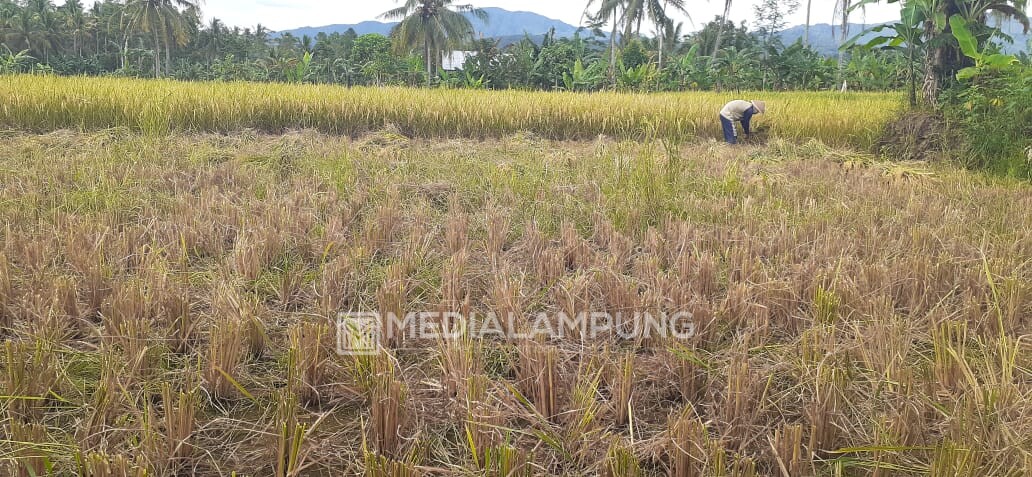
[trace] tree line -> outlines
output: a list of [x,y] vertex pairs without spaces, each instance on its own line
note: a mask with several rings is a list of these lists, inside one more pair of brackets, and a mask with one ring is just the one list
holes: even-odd
[[[606,0],[589,3],[588,27],[572,38],[558,38],[553,34],[503,45],[498,40],[472,39],[472,27],[463,12],[484,17],[483,11],[446,0],[409,0],[383,17],[401,21],[391,36],[358,35],[353,31],[311,36],[278,35],[263,26],[230,27],[218,19],[203,21],[200,6],[195,0],[104,0],[86,8],[81,0],[69,0],[57,7],[49,0],[0,0],[0,71],[45,72],[72,74],[171,77],[186,80],[296,81],[350,85],[441,85],[446,87],[593,90],[612,88],[641,91],[710,89],[831,89],[842,77],[857,89],[880,90],[899,88],[904,82],[901,54],[854,54],[841,70],[838,64],[800,43],[783,45],[771,31],[784,25],[776,18],[786,13],[773,2],[775,12],[757,12],[757,30],[716,17],[697,32],[688,34],[666,14],[671,9],[684,10],[684,1]],[[443,69],[442,54],[456,50],[469,52],[464,67],[448,71]],[[614,25],[611,32],[601,31],[606,23]]]
[[[950,38],[951,26],[939,18],[962,14],[973,26],[980,47],[991,48],[994,31],[988,27],[989,15],[1007,15],[1028,23],[1021,10],[1025,0],[901,0],[902,22],[882,28],[888,40],[873,44],[850,43],[849,16],[873,0],[837,0],[841,40],[850,49],[827,59],[807,45],[809,33],[799,42],[784,45],[778,37],[787,16],[800,7],[799,1],[763,0],[755,9],[753,27],[727,19],[732,0],[725,0],[724,14],[704,23],[699,31],[684,34],[684,24],[674,22],[674,13],[687,11],[686,0],[588,0],[585,12],[586,26],[572,38],[558,38],[553,34],[503,45],[498,40],[474,39],[469,15],[490,21],[482,10],[450,0],[407,0],[381,17],[400,22],[390,36],[358,35],[353,31],[311,36],[277,35],[261,25],[245,28],[228,26],[218,19],[203,21],[198,0],[102,0],[87,8],[81,0],[69,0],[57,7],[49,0],[0,0],[0,71],[29,71],[74,74],[170,77],[186,80],[288,81],[356,85],[438,85],[449,87],[594,91],[604,89],[643,91],[722,90],[812,90],[848,88],[862,90],[918,89],[933,99],[958,70],[973,63]],[[455,50],[468,52],[462,68],[445,70],[442,57]],[[812,1],[806,5],[808,19]]]

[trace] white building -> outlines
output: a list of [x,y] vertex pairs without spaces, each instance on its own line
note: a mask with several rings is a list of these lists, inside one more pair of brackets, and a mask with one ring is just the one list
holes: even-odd
[[453,51],[443,55],[442,69],[445,71],[456,71],[462,69],[468,57],[469,57],[475,53],[471,51]]

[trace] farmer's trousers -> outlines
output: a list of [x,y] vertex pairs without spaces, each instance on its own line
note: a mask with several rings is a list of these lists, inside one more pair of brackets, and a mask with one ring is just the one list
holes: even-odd
[[737,132],[735,128],[734,122],[720,114],[720,120],[722,127],[725,141],[729,144],[737,144]]

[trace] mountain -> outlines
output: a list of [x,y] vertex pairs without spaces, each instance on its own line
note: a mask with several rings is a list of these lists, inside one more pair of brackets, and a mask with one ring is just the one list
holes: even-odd
[[[827,24],[816,24],[810,26],[810,46],[825,56],[833,56],[837,55],[841,30],[838,26],[834,26]],[[1011,20],[999,26],[1002,32],[1014,38],[1013,44],[997,40],[1003,46],[1003,50],[1007,53],[1017,53],[1023,51],[1030,51],[1029,35],[1023,33],[1023,28],[1017,21]],[[801,25],[788,28],[780,33],[780,37],[785,45],[789,45],[804,37],[805,27]],[[848,36],[849,39],[862,32],[878,24],[851,24]],[[876,33],[866,33],[859,43],[864,43],[880,34]],[[884,32],[880,35],[891,36],[893,32]]]
[[511,36],[540,35],[548,33],[551,29],[555,29],[557,37],[572,37],[578,29],[578,27],[531,12],[516,11],[516,12],[491,7],[482,9],[488,13],[488,20],[486,24],[478,19],[471,19],[476,32],[475,36],[491,38]]
[[[496,38],[505,37],[521,37],[526,34],[533,36],[545,34],[554,28],[558,37],[572,37],[578,28],[572,25],[531,12],[511,11],[499,8],[490,7],[482,9],[489,15],[486,23],[468,14],[466,15],[473,25],[476,37]],[[322,31],[327,34],[338,33],[343,33],[352,28],[360,35],[373,33],[387,35],[397,22],[366,21],[361,23],[353,24],[337,24],[315,27],[305,27],[278,32],[277,34],[289,33],[298,37],[305,35],[313,37]]]
[[1003,50],[1008,53],[1014,54],[1020,52],[1032,52],[1032,34],[1023,32],[1023,26],[1015,20],[1011,19],[998,26],[1003,34],[1010,36],[1013,41],[1012,43],[1000,40],[997,41],[1004,46]]
[[336,24],[317,27],[312,27],[308,26],[294,29],[276,32],[271,36],[275,37],[286,34],[290,34],[297,37],[307,36],[314,37],[320,33],[332,34],[333,33],[344,33],[350,29],[354,29],[358,35],[375,34],[388,35],[397,22],[388,23],[375,21],[367,21],[355,24]]
[[[499,8],[484,8],[490,19],[485,23],[467,14],[474,27],[476,37],[495,38],[501,41],[502,46],[521,40],[527,34],[537,41],[551,29],[555,29],[557,37],[571,37],[577,31],[578,27],[531,12],[511,11]],[[355,24],[337,24],[318,27],[306,27],[283,31],[276,34],[290,33],[298,37],[305,35],[315,37],[320,31],[329,34],[336,32],[343,33],[352,27],[359,35],[372,33],[388,35],[397,22],[367,21]],[[810,44],[816,50],[825,56],[836,56],[841,32],[839,27],[824,23],[810,26]],[[1015,21],[1011,20],[1001,25],[1001,30],[1015,39],[1013,44],[1004,43],[1004,51],[1011,53],[1030,50],[1029,35],[1023,33],[1021,25]],[[789,45],[804,37],[805,27],[800,25],[791,27],[781,32],[780,36],[784,44]],[[851,24],[849,38],[876,25],[866,24]],[[878,34],[871,33],[862,37],[865,42]]]
[[[841,27],[823,23],[821,24],[814,24],[810,26],[809,41],[811,47],[818,52],[826,56],[833,56],[837,55],[841,33]],[[803,38],[805,34],[805,26],[800,25],[788,28],[780,33],[780,38],[785,45],[789,45]],[[876,25],[866,24],[850,24],[849,32],[847,38],[851,39],[856,35]],[[876,33],[868,33],[862,37],[860,44],[880,35]],[[891,33],[887,32],[881,35],[887,36]]]

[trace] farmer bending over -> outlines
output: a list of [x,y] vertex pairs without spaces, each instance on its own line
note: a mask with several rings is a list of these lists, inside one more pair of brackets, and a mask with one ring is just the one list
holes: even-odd
[[734,123],[740,121],[744,132],[747,137],[750,133],[750,122],[753,114],[765,114],[765,101],[753,101],[735,100],[726,104],[720,112],[720,119],[722,126],[725,141],[730,144],[737,144],[737,132]]

